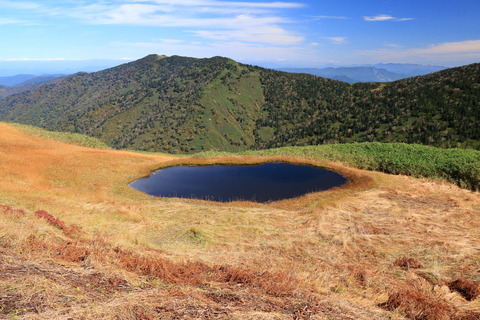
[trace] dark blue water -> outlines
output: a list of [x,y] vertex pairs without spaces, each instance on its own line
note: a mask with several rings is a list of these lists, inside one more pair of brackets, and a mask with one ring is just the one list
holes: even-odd
[[335,172],[317,167],[305,165],[297,165],[285,163],[265,163],[257,165],[178,166],[161,169],[154,173],[150,177],[137,180],[129,185],[135,189],[154,196],[167,197],[191,198],[223,202],[242,200],[261,202],[266,202],[297,197],[308,193],[326,190],[346,183],[347,179]]

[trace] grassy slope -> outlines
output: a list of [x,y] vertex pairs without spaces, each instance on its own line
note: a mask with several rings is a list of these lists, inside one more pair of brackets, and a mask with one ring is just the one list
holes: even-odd
[[[0,299],[0,317],[18,317],[32,319],[63,319],[67,317],[93,319],[148,319],[189,318],[212,319],[289,319],[297,317],[324,319],[386,319],[421,316],[425,319],[474,319],[479,300],[468,301],[445,285],[458,278],[478,282],[480,263],[477,246],[480,238],[480,195],[448,184],[338,167],[365,181],[373,179],[373,184],[309,195],[299,200],[266,205],[247,203],[216,204],[211,202],[151,198],[128,188],[128,182],[158,166],[178,159],[173,157],[84,148],[29,135],[0,123],[0,203],[14,208],[0,207],[0,292],[8,292]],[[423,267],[407,270],[393,264],[400,257],[416,259]],[[47,223],[48,215],[34,212],[43,209],[60,220],[49,219],[54,225]],[[232,157],[228,161],[252,161],[255,157]],[[385,311],[375,305],[387,301],[391,311]]]
[[[251,73],[243,66],[234,63],[238,77],[234,78],[229,76],[230,71],[227,69],[216,79],[206,87],[202,96],[198,104],[202,110],[201,115],[202,125],[206,128],[205,135],[198,136],[193,139],[192,144],[193,150],[216,149],[228,151],[237,151],[252,147],[255,143],[255,123],[260,111],[263,100],[263,95],[260,82],[258,77],[258,73]],[[245,70],[245,74],[240,72]]]
[[46,130],[36,127],[22,124],[14,123],[9,123],[10,126],[21,129],[25,133],[29,135],[36,136],[43,138],[56,140],[57,141],[75,145],[87,147],[91,148],[106,149],[111,149],[108,145],[99,139],[80,134],[66,132],[50,131]]

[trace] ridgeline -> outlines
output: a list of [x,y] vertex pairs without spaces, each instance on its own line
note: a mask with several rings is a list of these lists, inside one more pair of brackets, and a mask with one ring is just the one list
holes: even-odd
[[34,125],[50,130],[80,133],[99,138],[111,147],[174,153],[192,153],[207,150],[236,151],[288,146],[297,146],[333,143],[374,141],[416,143],[441,147],[456,147],[480,149],[480,115],[479,111],[480,81],[480,63],[384,84],[375,83],[351,84],[304,74],[292,74],[241,64],[226,58],[218,57],[199,59],[175,56],[170,57],[150,55],[145,58],[96,73],[79,73],[29,91],[10,96],[0,101],[0,120]]

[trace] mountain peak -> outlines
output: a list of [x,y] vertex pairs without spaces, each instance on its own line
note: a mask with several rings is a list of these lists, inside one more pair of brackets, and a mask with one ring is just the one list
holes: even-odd
[[152,54],[150,54],[146,56],[145,57],[140,59],[139,61],[142,60],[158,60],[166,58],[168,58],[168,56],[164,55]]
[[[136,64],[151,64],[159,61],[163,59],[169,58],[168,56],[164,55],[152,54],[150,54],[146,56],[137,60],[131,62],[129,63]],[[120,66],[122,66],[121,64]]]

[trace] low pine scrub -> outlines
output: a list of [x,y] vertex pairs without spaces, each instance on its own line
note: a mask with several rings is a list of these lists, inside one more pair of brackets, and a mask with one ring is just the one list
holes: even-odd
[[[415,144],[393,143],[367,142],[365,143],[333,144],[327,145],[296,147],[286,147],[256,151],[248,151],[237,154],[240,155],[271,156],[282,156],[302,158],[323,161],[339,161],[346,165],[368,170],[373,170],[393,174],[398,174],[444,180],[454,183],[461,187],[475,191],[480,190],[480,151],[469,149],[445,149]],[[225,155],[225,153],[206,152],[195,155],[199,157],[209,157]]]

